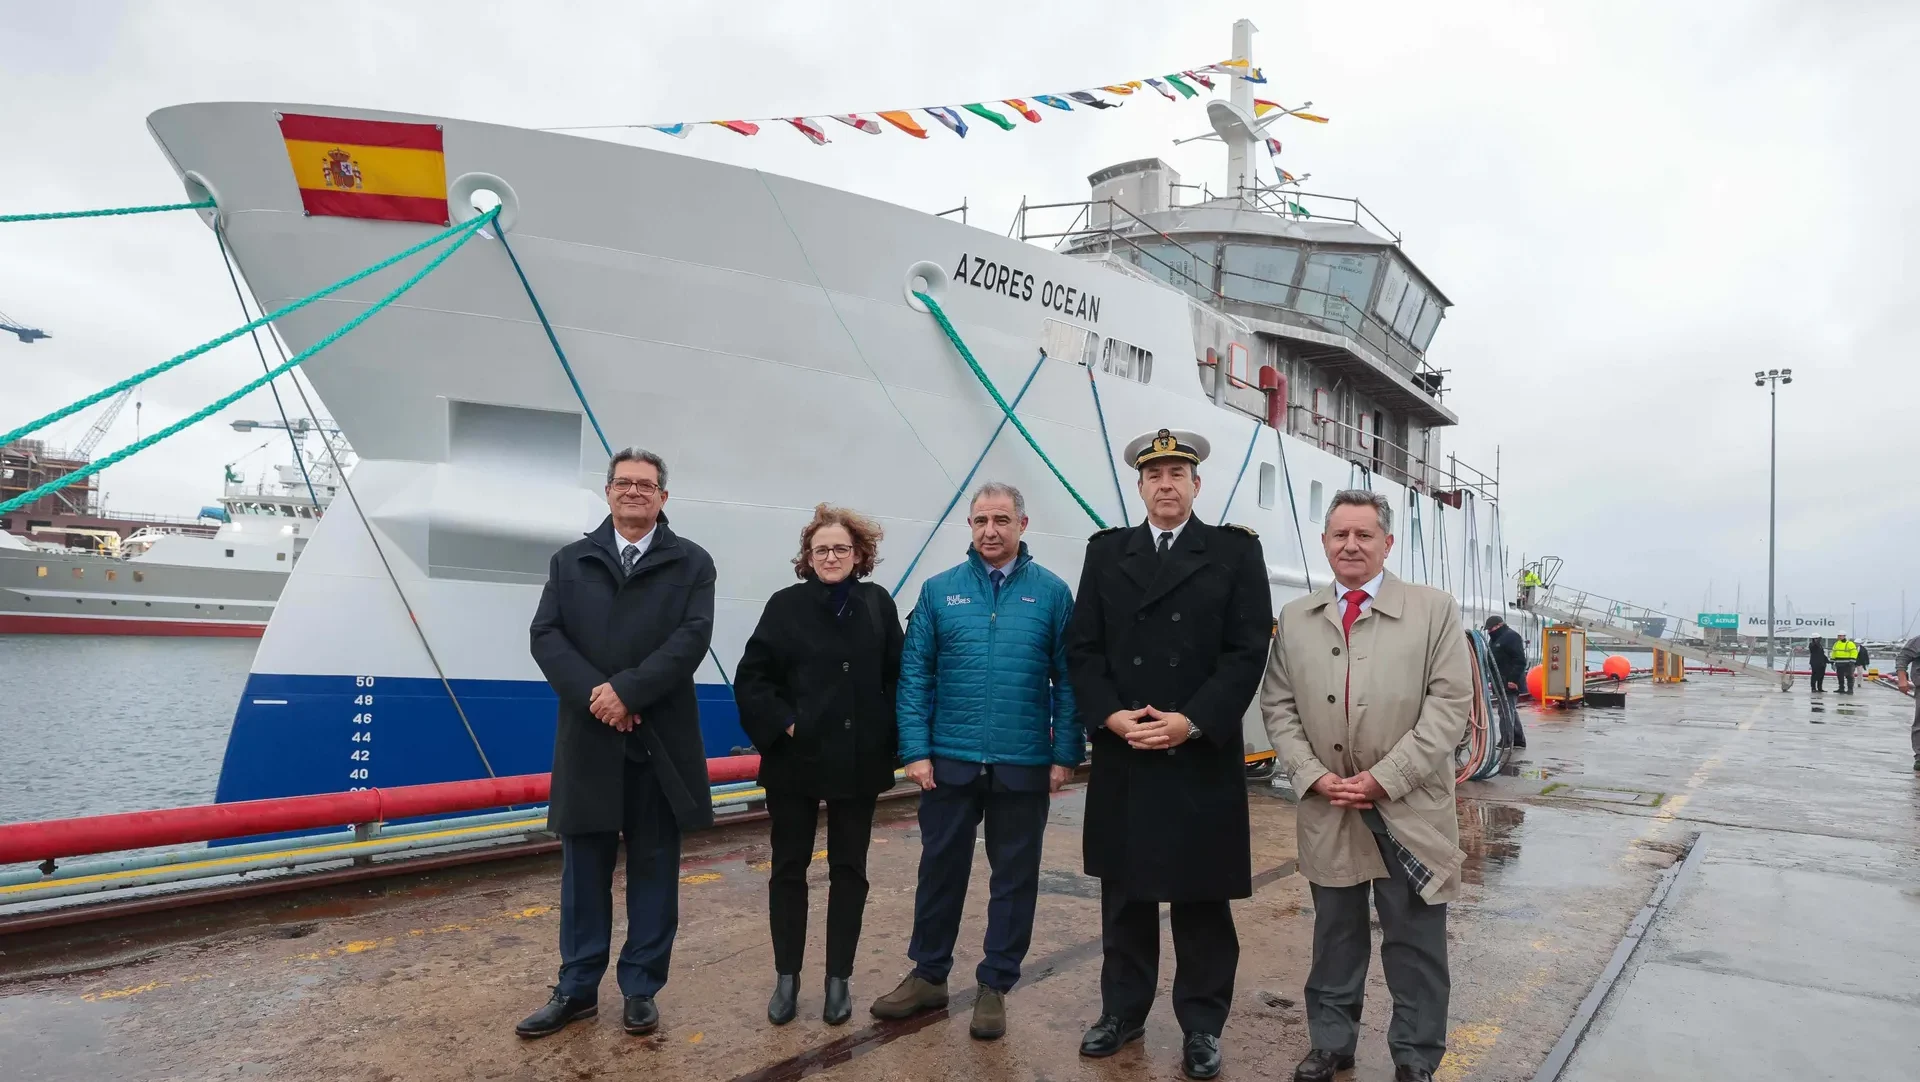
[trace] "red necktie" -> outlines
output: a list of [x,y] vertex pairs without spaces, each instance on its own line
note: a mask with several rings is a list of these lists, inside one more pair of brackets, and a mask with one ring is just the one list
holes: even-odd
[[1342,618],[1343,637],[1350,638],[1350,631],[1352,626],[1361,613],[1361,604],[1367,600],[1369,594],[1364,590],[1356,589],[1348,591],[1343,595],[1346,605]]
[[[1365,590],[1354,589],[1346,592],[1343,596],[1346,606],[1342,616],[1343,637],[1350,643],[1350,629],[1361,613],[1361,605],[1369,596]],[[1349,648],[1348,669],[1343,696],[1347,701],[1343,703],[1344,711],[1350,719],[1351,653]]]

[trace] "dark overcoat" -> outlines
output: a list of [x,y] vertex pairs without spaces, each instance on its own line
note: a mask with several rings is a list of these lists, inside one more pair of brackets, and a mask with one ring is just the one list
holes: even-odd
[[736,670],[733,685],[742,726],[761,755],[759,783],[768,790],[826,800],[871,796],[893,787],[897,739],[895,704],[903,637],[895,603],[886,589],[871,582],[854,583],[843,615],[833,605],[833,588],[811,578],[770,596]]
[[[1112,881],[1131,899],[1175,902],[1243,898],[1251,895],[1250,840],[1242,721],[1261,679],[1271,636],[1273,611],[1262,547],[1253,532],[1236,526],[1214,527],[1193,518],[1162,558],[1146,525],[1102,531],[1089,540],[1067,643],[1076,698],[1093,750],[1082,845],[1086,874]],[[1136,750],[1105,727],[1111,713],[1148,706],[1183,713],[1202,730],[1201,736],[1166,750]]]
[[[611,516],[587,536],[560,549],[551,559],[549,577],[531,626],[531,653],[559,699],[548,827],[561,835],[621,830],[627,758],[650,758],[682,832],[711,825],[714,817],[693,675],[707,655],[713,627],[716,568],[705,549],[673,533],[662,514],[649,547],[630,575],[621,573]],[[594,687],[607,682],[640,723],[626,735],[602,722],[588,709]]]

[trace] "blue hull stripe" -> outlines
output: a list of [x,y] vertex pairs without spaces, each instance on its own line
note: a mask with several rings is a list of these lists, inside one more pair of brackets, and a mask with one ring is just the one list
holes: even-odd
[[[233,721],[215,798],[225,802],[480,778],[487,774],[441,683],[433,678],[251,674]],[[550,772],[557,712],[555,695],[543,681],[455,680],[450,683],[498,776]],[[703,738],[709,758],[752,752],[731,693],[725,685],[697,685]]]

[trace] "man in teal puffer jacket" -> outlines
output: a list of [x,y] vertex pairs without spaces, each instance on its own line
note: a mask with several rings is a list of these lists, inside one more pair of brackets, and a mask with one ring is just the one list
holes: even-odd
[[897,1019],[948,1004],[947,983],[970,875],[977,829],[983,818],[991,880],[987,927],[970,1032],[978,1039],[997,1039],[1005,1030],[1005,995],[1016,983],[1031,937],[1050,791],[1060,789],[1083,758],[1085,743],[1071,688],[1064,636],[1073,608],[1066,582],[1033,561],[1019,537],[1027,525],[1023,497],[1010,485],[990,482],[975,493],[968,514],[974,540],[966,561],[924,583],[908,622],[897,693],[899,748],[909,778],[923,788],[918,815],[923,844],[909,954],[916,968],[897,988],[873,1004],[874,1016]]

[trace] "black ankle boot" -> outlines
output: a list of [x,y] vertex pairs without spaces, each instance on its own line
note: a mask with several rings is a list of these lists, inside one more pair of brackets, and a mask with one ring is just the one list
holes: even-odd
[[825,983],[825,1005],[823,1011],[823,1020],[830,1025],[840,1025],[848,1021],[852,1012],[849,978],[828,976]]
[[797,991],[798,979],[796,974],[777,974],[775,987],[768,1004],[767,1016],[770,1023],[777,1026],[786,1025],[794,1019],[797,1009]]

